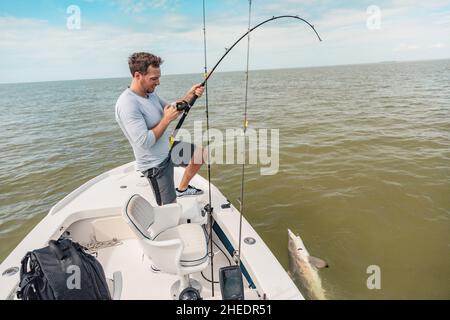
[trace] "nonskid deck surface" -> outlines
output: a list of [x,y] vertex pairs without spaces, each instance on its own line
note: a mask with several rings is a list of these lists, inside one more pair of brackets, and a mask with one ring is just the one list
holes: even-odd
[[[170,288],[180,277],[161,272],[154,273],[151,269],[151,261],[148,257],[144,256],[137,239],[128,239],[122,241],[117,245],[100,249],[99,248],[97,257],[104,269],[106,277],[112,279],[113,272],[120,271],[122,274],[123,282],[121,300],[168,300],[172,299]],[[204,278],[200,272],[191,275],[191,278],[197,280],[202,286],[201,295],[203,299],[221,299],[220,288],[218,283],[219,277],[218,272],[219,268],[230,265],[230,261],[225,256],[216,245],[213,246],[214,254],[214,297],[212,297],[211,284],[204,277],[210,280],[210,265],[203,272]],[[255,291],[256,290],[245,289],[245,299],[260,299]],[[244,286],[249,287],[244,277]]]

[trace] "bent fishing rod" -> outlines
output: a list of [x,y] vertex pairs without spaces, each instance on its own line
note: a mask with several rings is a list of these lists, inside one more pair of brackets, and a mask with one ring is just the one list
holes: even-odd
[[[227,48],[225,53],[218,61],[209,73],[205,74],[205,79],[200,85],[204,87],[207,81],[214,72],[219,65],[232,49],[246,36],[254,30],[263,25],[271,21],[284,18],[288,18],[297,19],[302,21],[311,27],[317,36],[320,42],[322,40],[318,33],[313,25],[306,20],[298,16],[292,15],[283,15],[279,16],[274,16],[262,22],[250,29],[244,34],[236,41],[235,41],[231,47]],[[172,144],[178,131],[181,127],[191,108],[197,99],[199,97],[194,93],[192,98],[188,101],[182,100],[176,103],[177,110],[183,111],[183,114],[176,126],[172,134],[170,139]]]

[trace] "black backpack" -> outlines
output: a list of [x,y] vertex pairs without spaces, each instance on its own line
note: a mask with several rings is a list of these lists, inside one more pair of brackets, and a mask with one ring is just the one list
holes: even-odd
[[95,257],[87,253],[87,250],[79,244],[68,239],[61,239],[56,241],[51,240],[48,246],[40,249],[37,249],[27,253],[21,262],[19,291],[17,293],[17,298],[25,300],[111,300],[110,294],[102,266]]

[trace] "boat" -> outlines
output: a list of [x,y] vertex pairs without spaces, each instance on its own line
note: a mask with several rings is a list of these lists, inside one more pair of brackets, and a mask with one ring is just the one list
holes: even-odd
[[[239,261],[234,254],[239,246],[240,211],[211,183],[211,202],[213,221],[212,229],[209,223],[207,205],[209,204],[208,181],[198,174],[191,180],[192,184],[206,192],[202,195],[177,198],[177,203],[158,207],[148,181],[135,167],[135,162],[130,162],[101,174],[80,186],[52,207],[49,212],[17,246],[0,265],[0,299],[17,299],[21,261],[27,252],[47,246],[50,240],[67,238],[82,245],[94,255],[102,266],[114,299],[123,300],[171,300],[186,299],[190,295],[186,289],[192,289],[204,300],[222,300],[231,298],[223,287],[225,271]],[[240,262],[235,270],[239,270],[243,289],[243,300],[300,300],[305,299],[291,278],[261,238],[246,219],[242,217]],[[202,251],[200,265],[180,265],[180,250],[172,248],[180,243],[180,239],[167,239],[167,231],[165,240],[147,239],[140,232],[136,220],[129,216],[131,209],[153,210],[156,218],[162,209],[167,217],[175,217],[172,236],[181,234],[183,228],[192,239],[194,233],[202,235],[186,254],[195,255]],[[185,168],[176,167],[174,174],[175,186],[181,179]],[[212,230],[212,254],[204,246],[209,238],[208,230]],[[178,266],[173,263],[173,259],[177,259]],[[132,209],[130,202],[136,202]],[[199,249],[199,240],[202,244]]]

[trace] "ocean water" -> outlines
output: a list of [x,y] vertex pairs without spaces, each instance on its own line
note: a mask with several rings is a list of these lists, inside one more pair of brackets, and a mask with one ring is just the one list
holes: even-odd
[[[260,71],[250,71],[248,115],[250,128],[279,129],[279,167],[276,175],[260,175],[261,165],[246,165],[244,214],[285,268],[287,268],[287,228],[300,234],[311,254],[327,260],[330,267],[319,272],[329,299],[450,299],[450,60],[442,60]],[[0,261],[4,260],[9,253],[46,214],[53,205],[84,182],[108,170],[133,160],[132,151],[114,119],[114,106],[117,98],[130,82],[128,78],[0,85]],[[210,127],[222,130],[242,127],[243,120],[245,72],[215,73],[209,82]],[[216,165],[212,166],[212,181],[239,208],[241,165]],[[201,74],[163,76],[157,92],[170,101],[180,97],[193,83],[201,81]],[[204,99],[200,99],[192,110],[183,128],[192,130],[194,120],[205,120]],[[367,285],[372,265],[379,267],[381,289],[369,289]]]

